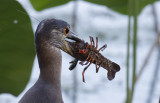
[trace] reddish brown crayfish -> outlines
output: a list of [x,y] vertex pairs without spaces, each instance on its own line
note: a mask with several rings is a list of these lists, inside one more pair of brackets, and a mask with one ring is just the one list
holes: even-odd
[[[80,61],[81,61],[80,63],[83,67],[83,65],[87,65],[84,69],[82,73],[83,81],[84,83],[85,81],[84,74],[88,67],[93,63],[95,64],[96,68],[96,73],[98,73],[100,67],[102,67],[107,70],[108,70],[108,72],[107,76],[109,80],[110,80],[114,79],[116,72],[118,72],[120,70],[120,66],[114,62],[113,62],[110,60],[104,57],[100,52],[101,51],[103,51],[107,46],[106,44],[102,46],[102,47],[98,49],[98,39],[96,36],[96,43],[93,38],[93,37],[90,36],[90,44],[89,44],[83,40],[74,37],[74,39],[77,41],[75,42],[71,44],[70,44],[72,48],[71,48],[74,53],[72,55],[75,59],[69,63],[71,63],[71,66],[68,68],[71,70],[73,70],[77,64],[79,60]],[[71,36],[70,38],[72,38]]]

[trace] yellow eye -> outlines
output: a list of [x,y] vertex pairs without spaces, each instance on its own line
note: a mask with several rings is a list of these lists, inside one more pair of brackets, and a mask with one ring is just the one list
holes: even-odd
[[70,29],[69,27],[66,27],[64,30],[65,35],[67,35],[69,33]]

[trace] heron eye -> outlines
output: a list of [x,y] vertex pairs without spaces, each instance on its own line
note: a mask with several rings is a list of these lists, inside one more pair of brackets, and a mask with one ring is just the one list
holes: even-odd
[[65,28],[64,31],[65,35],[67,35],[68,34],[70,30],[69,27]]

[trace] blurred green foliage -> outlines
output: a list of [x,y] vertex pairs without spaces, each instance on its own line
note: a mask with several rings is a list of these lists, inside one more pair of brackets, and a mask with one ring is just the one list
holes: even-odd
[[70,0],[30,0],[30,1],[33,6],[35,10],[40,11],[44,9],[56,6],[64,4],[68,2]]
[[[23,7],[15,0],[0,0],[0,13],[1,11],[0,18],[0,93],[11,93],[16,96],[23,90],[27,83],[30,77],[32,65],[33,65],[33,61],[35,56],[34,45],[34,37],[31,24],[29,17],[30,16],[23,14],[25,13],[27,14]],[[108,7],[120,13],[129,15],[128,14],[128,0],[85,0],[87,1],[98,4],[107,6]],[[38,11],[44,10],[44,9],[64,4],[70,1],[71,0],[30,0],[30,1],[34,8]],[[160,0],[138,0],[138,5],[137,12],[140,13],[146,5],[147,5]],[[132,13],[134,12],[130,11],[131,15],[133,15]],[[21,11],[23,12],[18,12]]]
[[[128,0],[86,0],[86,1],[102,5],[104,5],[108,7],[117,12],[128,15]],[[156,1],[160,1],[158,0],[138,0],[138,6],[137,10],[138,8],[138,13],[140,13],[146,5],[150,4]]]
[[26,12],[20,4],[15,0],[0,0],[0,93],[12,93],[12,94],[17,96],[25,87],[29,80],[33,63],[35,57],[34,42],[34,37],[32,29],[31,22],[28,15],[25,15],[18,11],[21,11],[27,14]]
[[[128,0],[86,0],[86,1],[97,4],[104,5],[108,7],[113,10],[122,14],[128,15]],[[30,1],[33,6],[35,10],[40,11],[45,9],[48,8],[56,6],[63,4],[64,4],[70,1],[71,0],[30,0]],[[160,1],[158,0],[138,0],[138,13],[140,13],[146,5],[150,4],[156,1]],[[72,0],[74,1],[76,0]]]

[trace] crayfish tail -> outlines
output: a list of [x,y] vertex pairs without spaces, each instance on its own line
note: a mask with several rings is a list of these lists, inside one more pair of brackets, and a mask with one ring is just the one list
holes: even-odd
[[113,62],[112,61],[112,66],[113,68],[109,71],[108,72],[107,76],[109,80],[110,80],[114,79],[116,72],[120,71],[120,66],[117,64]]

